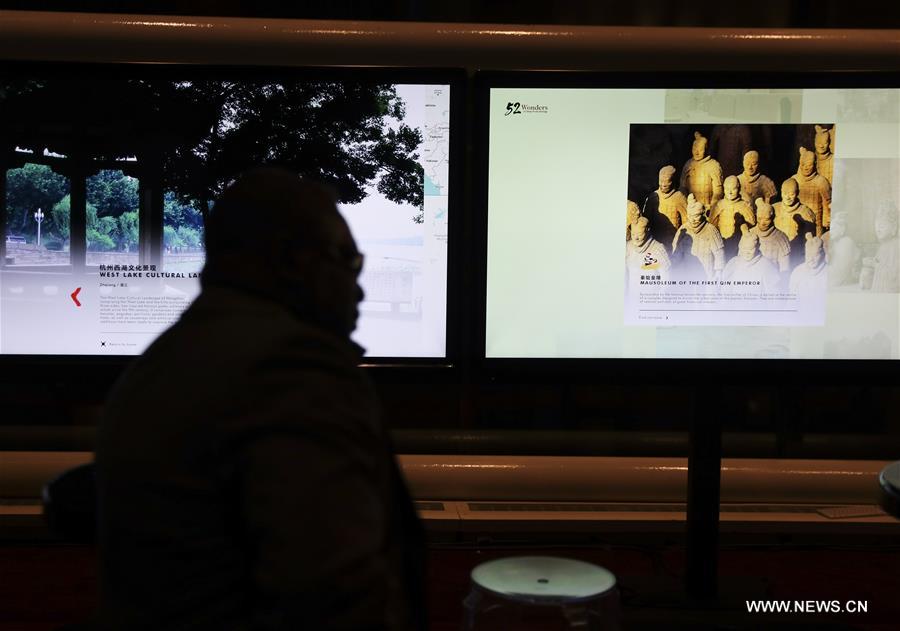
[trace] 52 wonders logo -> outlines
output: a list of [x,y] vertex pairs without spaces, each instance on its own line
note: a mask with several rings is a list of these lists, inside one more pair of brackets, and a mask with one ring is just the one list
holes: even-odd
[[535,113],[544,114],[549,114],[549,106],[543,105],[527,104],[519,102],[507,102],[506,109],[504,116],[524,114],[531,114]]

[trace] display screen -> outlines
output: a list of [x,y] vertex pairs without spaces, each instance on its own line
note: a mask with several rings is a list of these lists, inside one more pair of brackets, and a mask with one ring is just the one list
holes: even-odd
[[490,358],[897,359],[900,293],[900,242],[898,238],[898,202],[900,198],[900,90],[884,88],[745,88],[664,88],[536,87],[490,87],[488,116],[486,356]]
[[[138,355],[187,308],[200,291],[199,276],[204,264],[204,220],[221,191],[242,171],[260,164],[277,164],[331,185],[365,260],[360,282],[366,296],[354,338],[371,358],[446,357],[448,217],[450,189],[450,84],[444,81],[411,83],[386,73],[342,72],[226,73],[208,69],[173,68],[162,72],[74,68],[66,72],[0,74],[0,181],[5,197],[3,259],[0,274],[0,355]],[[246,230],[254,231],[254,216],[246,217]]]

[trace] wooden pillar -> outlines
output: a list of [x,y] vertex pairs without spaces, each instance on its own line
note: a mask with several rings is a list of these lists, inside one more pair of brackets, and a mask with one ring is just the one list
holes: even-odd
[[75,273],[83,272],[86,264],[87,244],[86,236],[87,222],[86,210],[87,204],[86,180],[90,172],[89,165],[84,163],[81,159],[73,158],[67,174],[70,179],[70,262]]
[[7,166],[5,160],[0,160],[0,234],[0,263],[0,267],[5,266],[6,256],[6,235],[8,234],[7,217],[6,192],[7,172]]
[[162,264],[164,221],[164,192],[162,186],[162,177],[153,169],[144,169],[140,171],[139,182],[139,263],[143,265],[147,264],[154,265],[161,270]]

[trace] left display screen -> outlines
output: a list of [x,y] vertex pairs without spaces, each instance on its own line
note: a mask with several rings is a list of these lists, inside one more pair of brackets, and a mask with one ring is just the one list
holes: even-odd
[[[366,349],[368,358],[446,357],[448,232],[450,184],[450,83],[411,82],[386,75],[343,72],[225,74],[207,69],[125,75],[125,71],[78,67],[65,71],[23,73],[21,67],[0,75],[0,189],[4,194],[2,266],[0,273],[0,355],[138,355],[187,308],[200,291],[200,274],[204,264],[204,220],[218,195],[239,172],[260,164],[277,164],[331,185],[338,193],[339,207],[366,259],[360,282],[366,294],[354,339]],[[254,230],[253,216],[247,216],[247,230]]]

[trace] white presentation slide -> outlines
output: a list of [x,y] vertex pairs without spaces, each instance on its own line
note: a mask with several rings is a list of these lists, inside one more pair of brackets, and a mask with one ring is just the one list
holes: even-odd
[[[82,273],[75,273],[69,246],[71,183],[64,175],[68,158],[52,148],[16,146],[20,165],[6,172],[7,203],[5,256],[0,274],[0,355],[138,355],[181,316],[200,291],[200,275],[204,262],[201,215],[195,207],[166,191],[164,251],[161,263],[150,265],[139,262],[139,179],[138,158],[122,157],[120,170],[106,164],[87,180],[87,256]],[[358,194],[362,201],[339,206],[366,261],[359,281],[365,294],[353,339],[366,349],[367,357],[406,358],[440,358],[446,356],[447,269],[450,138],[450,87],[446,85],[400,84],[374,87],[385,96],[379,132],[406,161],[394,171],[407,170],[401,183],[382,184],[390,169],[383,167],[350,176],[365,182]],[[374,118],[366,113],[359,122],[329,121],[326,133],[339,124],[348,126],[347,137],[367,135],[347,153],[372,152]],[[331,83],[302,106],[312,111],[328,98],[345,98],[339,84]],[[422,167],[421,195],[405,184],[418,176]],[[268,98],[278,98],[278,93],[267,85],[257,90]],[[225,121],[221,135],[233,132],[237,123]],[[133,83],[111,86],[108,91],[135,89]],[[419,145],[402,135],[411,130],[418,133]],[[190,82],[180,82],[173,89],[184,89]],[[349,129],[353,125],[370,127],[359,130]]]
[[900,89],[673,89],[491,88],[489,122],[488,241],[486,352],[488,358],[718,358],[895,359],[900,355],[900,241],[898,237],[900,190]]

